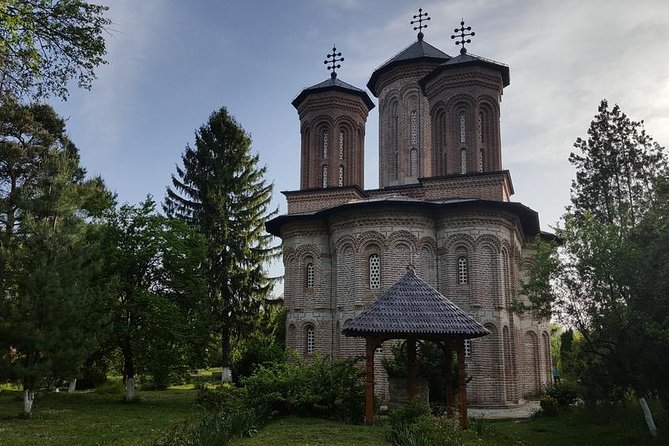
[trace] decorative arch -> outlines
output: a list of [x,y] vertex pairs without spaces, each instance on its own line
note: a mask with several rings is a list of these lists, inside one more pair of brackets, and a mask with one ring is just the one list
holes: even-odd
[[447,122],[447,113],[445,104],[443,102],[439,102],[431,111],[431,125],[432,135],[433,157],[433,164],[436,176],[448,175],[447,167],[448,163],[447,156],[447,131],[448,127]]
[[523,361],[524,379],[522,380],[523,384],[523,397],[529,397],[537,395],[541,390],[540,372],[539,365],[539,347],[537,334],[529,329],[523,336]]
[[367,250],[369,245],[376,245],[379,252],[387,247],[387,240],[385,236],[381,233],[377,231],[366,231],[359,235],[357,239],[356,249],[357,253],[362,251]]
[[506,393],[505,397],[506,401],[514,403],[517,401],[516,392],[516,368],[514,350],[510,333],[508,326],[504,324],[502,340],[503,344],[504,364],[504,369]]
[[393,247],[399,243],[403,242],[407,244],[414,252],[417,252],[418,242],[418,238],[414,234],[407,230],[402,229],[391,233],[387,240],[387,246]]

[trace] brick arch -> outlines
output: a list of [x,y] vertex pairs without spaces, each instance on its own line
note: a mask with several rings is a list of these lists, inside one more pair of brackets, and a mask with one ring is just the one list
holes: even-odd
[[436,253],[437,249],[437,245],[436,240],[432,237],[428,236],[424,236],[420,238],[419,243],[420,248],[422,249],[425,247],[429,248],[433,253]]
[[387,243],[389,247],[394,248],[397,244],[402,243],[406,243],[409,247],[411,249],[416,253],[418,246],[418,238],[414,234],[407,230],[400,230],[392,233],[387,239]]
[[473,110],[476,104],[475,98],[469,94],[464,93],[460,93],[450,98],[446,105],[446,110],[451,114],[456,111],[460,111],[459,107],[468,107],[469,110]]
[[449,237],[444,245],[447,253],[451,253],[460,248],[464,248],[470,253],[474,252],[474,249],[476,245],[475,241],[473,237],[467,234],[456,234]]
[[418,104],[422,95],[422,92],[417,84],[411,83],[405,83],[399,90],[398,94],[400,102],[404,102],[405,103],[410,99],[412,95],[415,95]]
[[448,158],[447,154],[448,138],[448,115],[446,105],[443,101],[439,101],[431,110],[430,115],[432,137],[433,157],[432,164],[435,175],[442,176],[447,174]]
[[518,400],[516,388],[517,377],[516,372],[514,341],[512,337],[508,326],[504,325],[502,330],[503,336],[502,336],[504,364],[505,391],[505,398],[507,402],[516,403]]
[[490,247],[494,252],[499,253],[501,250],[502,243],[499,237],[489,234],[485,234],[476,238],[476,248],[477,250],[485,246]]
[[552,383],[552,355],[550,337],[549,333],[545,329],[542,333],[542,349],[543,354],[541,359],[543,372],[542,375],[542,385],[548,385]]
[[355,253],[357,243],[355,237],[349,234],[344,234],[336,239],[332,244],[331,249],[337,253],[343,252],[344,248],[350,245]]
[[523,397],[529,397],[537,395],[541,390],[539,359],[539,343],[537,334],[533,330],[529,330],[524,333],[523,338],[523,379],[521,380],[523,384]]
[[368,245],[377,245],[379,252],[387,248],[387,238],[381,233],[377,231],[366,231],[357,237],[356,252],[361,252],[367,249]]
[[320,259],[321,255],[320,251],[317,246],[310,244],[304,244],[306,245],[301,245],[295,250],[295,254],[298,260],[298,261],[302,262],[305,257],[309,255],[315,259]]
[[487,321],[482,324],[490,333],[489,335],[473,340],[472,347],[472,354],[474,362],[473,373],[473,382],[475,386],[475,399],[478,404],[485,405],[496,405],[504,402],[503,391],[503,378],[500,374],[500,364],[501,360],[500,356],[499,331],[495,323],[491,321]]

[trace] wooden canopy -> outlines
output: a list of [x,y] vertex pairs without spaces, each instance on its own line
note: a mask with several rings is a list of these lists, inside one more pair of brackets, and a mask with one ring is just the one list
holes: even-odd
[[[460,424],[462,428],[467,428],[467,408],[465,382],[464,340],[488,335],[489,331],[415,274],[413,266],[409,264],[407,273],[386,292],[356,317],[345,324],[342,331],[345,336],[365,337],[366,344],[365,423],[371,425],[373,415],[374,373],[374,351],[383,342],[390,339],[406,339],[409,365],[408,393],[411,399],[415,394],[416,370],[416,340],[426,340],[434,342],[442,347],[444,354],[444,365],[449,371],[453,353],[457,351]],[[453,397],[449,373],[446,376],[445,397],[448,410],[452,415]]]

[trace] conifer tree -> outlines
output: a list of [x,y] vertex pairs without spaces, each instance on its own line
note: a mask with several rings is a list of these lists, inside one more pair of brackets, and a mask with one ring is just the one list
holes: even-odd
[[172,187],[168,187],[164,208],[168,215],[184,219],[203,234],[208,244],[208,256],[207,279],[209,296],[221,344],[223,380],[230,381],[231,337],[247,328],[262,302],[270,294],[273,282],[265,272],[266,263],[277,254],[277,247],[272,246],[270,235],[265,232],[265,224],[274,213],[269,211],[272,186],[264,181],[265,167],[258,167],[259,157],[251,154],[251,139],[224,107],[210,115],[208,122],[196,131],[195,148],[187,146],[182,157],[183,167],[177,167],[176,174],[172,176]]
[[7,102],[0,109],[0,234],[3,276],[0,305],[0,376],[21,381],[24,389],[24,411],[30,414],[36,390],[58,380],[75,378],[86,357],[95,348],[104,323],[100,303],[105,291],[100,258],[101,226],[96,223],[113,199],[99,178],[87,179],[80,165],[77,150],[65,135],[64,123],[50,107],[41,105],[23,106]]

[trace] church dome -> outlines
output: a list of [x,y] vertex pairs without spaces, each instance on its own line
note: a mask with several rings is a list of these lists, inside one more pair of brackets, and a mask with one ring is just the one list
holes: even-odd
[[360,97],[369,109],[367,110],[372,110],[375,105],[365,91],[338,79],[335,75],[324,81],[306,88],[301,91],[298,95],[291,103],[296,109],[309,95],[317,93],[330,92],[330,91],[348,93]]

